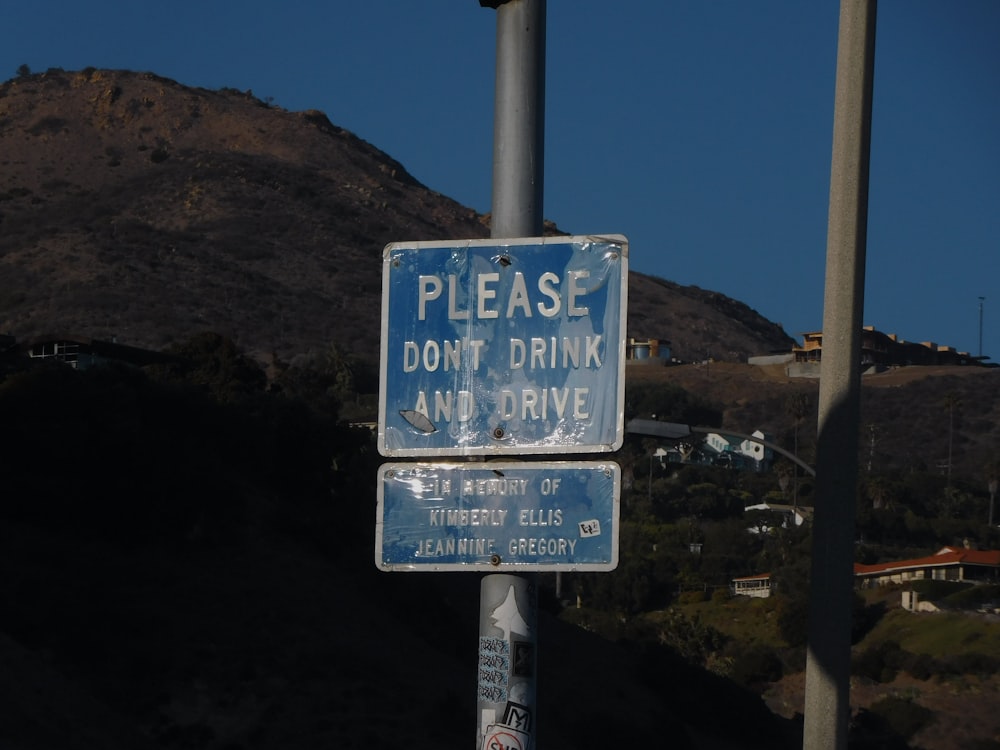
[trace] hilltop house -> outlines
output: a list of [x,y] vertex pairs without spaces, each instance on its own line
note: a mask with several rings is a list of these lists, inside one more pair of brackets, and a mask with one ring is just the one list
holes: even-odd
[[865,589],[884,585],[906,583],[910,581],[924,579],[978,582],[997,582],[1000,578],[1000,550],[975,550],[964,547],[945,546],[934,554],[921,558],[868,565],[857,563],[853,566],[857,584]]
[[[861,334],[862,366],[941,365],[964,365],[981,363],[981,358],[971,356],[966,352],[958,352],[952,347],[939,345],[933,342],[913,343],[901,339],[895,334],[885,334],[871,326],[864,326]],[[819,362],[822,357],[822,331],[803,333],[803,345],[793,347],[792,352],[796,362]]]
[[626,365],[631,366],[635,365],[658,366],[666,365],[671,363],[671,342],[664,339],[637,339],[630,336],[626,350]]
[[65,334],[38,336],[18,343],[16,349],[29,358],[62,362],[76,369],[83,370],[103,363],[118,362],[138,367],[171,360],[170,356],[160,352],[96,339]]
[[[905,341],[894,334],[887,334],[877,330],[872,326],[863,326],[861,333],[861,365],[867,370],[914,365],[982,365],[989,357],[973,356],[966,352],[959,352],[955,348],[928,341],[918,343]],[[803,332],[803,345],[793,346],[791,352],[750,358],[749,363],[755,365],[785,364],[788,376],[818,377],[823,347],[823,331]]]

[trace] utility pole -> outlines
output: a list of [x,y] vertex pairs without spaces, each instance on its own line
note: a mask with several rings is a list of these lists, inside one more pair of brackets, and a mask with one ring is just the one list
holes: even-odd
[[[491,238],[507,238],[541,236],[543,228],[544,73],[546,0],[480,0],[481,6],[497,9],[497,20]],[[484,657],[484,644],[508,642],[509,694],[502,699],[480,690],[477,705],[477,749],[486,750],[492,732],[495,746],[504,746],[513,725],[523,731],[528,747],[537,747],[537,575],[488,574],[481,581],[479,626],[480,664]],[[498,615],[505,611],[516,611],[519,632],[510,631],[512,619],[501,620]]]
[[853,548],[860,412],[860,360],[866,242],[876,8],[876,0],[841,0],[839,22],[823,326],[823,345],[819,398],[815,511],[813,531],[803,750],[846,750],[850,715],[849,699],[851,607],[853,592]]

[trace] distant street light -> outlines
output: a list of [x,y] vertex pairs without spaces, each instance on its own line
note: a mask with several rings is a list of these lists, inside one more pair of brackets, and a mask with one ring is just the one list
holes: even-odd
[[815,470],[792,453],[768,441],[756,436],[732,431],[727,429],[696,426],[678,423],[664,422],[652,419],[632,419],[627,424],[625,429],[626,433],[658,437],[669,440],[679,440],[689,436],[693,433],[706,434],[716,433],[728,435],[758,443],[791,460],[808,474],[815,477]]
[[985,298],[984,296],[979,296],[979,334],[978,345],[979,343],[978,354],[981,359],[983,354],[982,348],[983,326],[983,305]]

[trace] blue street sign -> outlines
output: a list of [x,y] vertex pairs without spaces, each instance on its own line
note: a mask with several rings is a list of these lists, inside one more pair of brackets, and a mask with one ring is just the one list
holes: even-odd
[[400,243],[389,244],[384,250],[378,448],[384,456],[449,456],[587,453],[617,451],[623,438],[624,365],[627,283],[627,240],[619,235]]
[[441,571],[450,570],[502,572],[521,569],[556,571],[610,571],[617,567],[620,469],[614,461],[569,462],[493,462],[457,464],[389,463],[379,469],[375,556],[376,566],[385,571]]

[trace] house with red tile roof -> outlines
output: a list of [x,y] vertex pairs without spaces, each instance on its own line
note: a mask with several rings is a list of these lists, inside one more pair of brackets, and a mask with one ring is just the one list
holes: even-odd
[[975,550],[964,547],[945,546],[934,554],[926,557],[868,565],[857,563],[853,566],[857,584],[865,588],[891,584],[903,584],[911,581],[925,579],[967,582],[997,582],[1000,578],[1000,550]]

